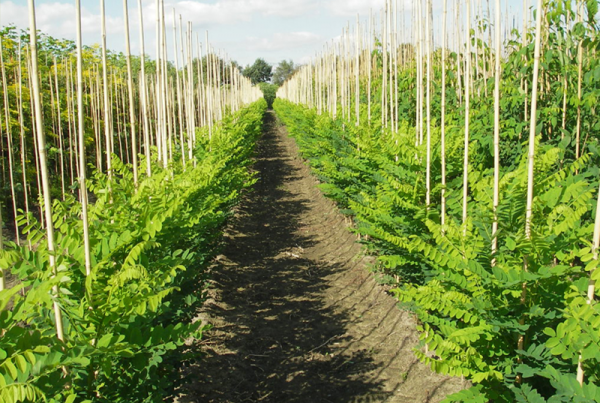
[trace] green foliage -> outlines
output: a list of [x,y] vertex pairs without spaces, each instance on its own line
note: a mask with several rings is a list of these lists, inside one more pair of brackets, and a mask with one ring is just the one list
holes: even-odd
[[271,84],[263,82],[264,83],[258,83],[260,88],[263,93],[265,101],[267,102],[268,108],[272,108],[273,107],[273,103],[276,97],[276,94],[278,87],[276,84]]
[[[255,141],[260,133],[266,103],[262,100],[228,117],[214,129],[211,140],[203,133],[198,133],[199,143],[194,153],[198,161],[196,166],[175,164],[169,169],[154,168],[152,177],[143,178],[136,189],[133,184],[130,168],[115,157],[113,161],[113,181],[97,171],[87,184],[96,201],[89,209],[92,266],[90,276],[85,275],[80,206],[74,198],[54,202],[53,208],[56,242],[56,275],[49,265],[49,253],[40,224],[31,215],[24,231],[35,246],[34,251],[11,244],[0,256],[0,266],[18,277],[21,283],[0,293],[0,394],[2,402],[160,402],[171,397],[183,380],[179,368],[181,362],[198,360],[185,345],[187,340],[200,338],[207,325],[194,319],[195,307],[203,302],[209,264],[218,250],[222,227],[239,198],[240,191],[255,181],[247,169]],[[55,332],[54,303],[63,314],[65,340],[58,340]],[[27,217],[20,217],[21,224],[26,225]]]
[[[468,377],[476,386],[451,397],[448,401],[538,402],[567,393],[570,383],[563,375],[572,372],[580,351],[584,352],[584,366],[591,385],[597,382],[600,318],[597,306],[586,304],[587,271],[593,270],[590,249],[585,247],[592,235],[591,215],[597,190],[597,179],[588,168],[591,157],[587,155],[576,161],[565,162],[563,150],[550,144],[539,144],[536,161],[535,203],[531,238],[525,237],[526,158],[517,158],[513,169],[504,171],[500,184],[502,196],[499,208],[499,252],[491,254],[491,232],[492,174],[484,160],[474,163],[470,173],[469,219],[465,228],[460,221],[462,205],[460,187],[460,168],[449,164],[447,198],[447,224],[441,228],[437,203],[428,209],[425,204],[424,161],[414,156],[424,155],[424,146],[414,146],[415,131],[409,125],[401,123],[399,133],[392,133],[375,125],[364,124],[358,127],[283,100],[276,100],[275,109],[294,137],[318,178],[322,181],[321,188],[345,212],[355,217],[355,230],[365,236],[363,241],[377,255],[381,270],[397,284],[394,293],[402,305],[414,311],[420,320],[421,343],[414,354],[438,373]],[[451,156],[459,153],[461,138],[447,137],[447,154]],[[432,177],[439,177],[439,157],[433,157]],[[433,149],[439,148],[439,131],[433,129]],[[517,350],[518,337],[524,337],[524,350]],[[440,188],[433,188],[432,199],[438,200]],[[522,303],[523,283],[527,290],[526,304]],[[573,391],[570,396],[585,396]]]
[[277,66],[273,74],[273,83],[278,86],[280,86],[297,71],[297,65],[296,67],[291,59],[288,61],[283,59]]
[[272,66],[265,61],[265,60],[261,58],[257,58],[254,63],[250,66],[246,66],[243,70],[242,74],[247,77],[251,80],[252,84],[257,84],[263,82],[270,82],[272,75]]
[[[379,42],[373,51],[374,63],[370,93],[363,77],[360,83],[360,126],[356,127],[354,97],[347,98],[344,107],[321,117],[313,110],[278,99],[274,107],[297,141],[320,181],[323,192],[355,219],[355,231],[363,235],[363,242],[377,257],[382,277],[397,287],[393,291],[402,306],[417,314],[422,341],[414,353],[437,372],[468,377],[475,386],[448,397],[447,401],[540,402],[597,401],[600,361],[600,313],[597,302],[587,303],[588,282],[600,279],[591,246],[598,182],[600,127],[596,114],[600,83],[597,1],[585,1],[583,23],[567,24],[576,13],[577,1],[553,0],[545,4],[546,30],[541,65],[531,234],[525,234],[526,155],[534,45],[529,32],[524,46],[521,37],[510,40],[502,63],[500,119],[500,204],[497,211],[498,233],[492,235],[493,143],[493,79],[476,73],[471,94],[468,197],[468,221],[462,224],[464,103],[461,99],[464,82],[458,69],[467,55],[452,52],[448,55],[445,118],[446,148],[445,225],[441,227],[441,155],[439,118],[441,111],[440,52],[434,53],[431,107],[431,204],[426,207],[425,170],[425,146],[418,146],[414,57],[397,72],[388,70],[388,76],[396,74],[398,94],[398,132],[381,123],[392,114],[392,102],[381,103],[387,96],[382,82],[384,50]],[[582,387],[574,376],[579,360],[586,376]],[[479,72],[486,69],[484,56],[472,60]],[[490,48],[473,36],[483,54],[493,57]],[[583,55],[581,84],[577,56],[581,45]],[[492,255],[492,236],[498,235],[498,250]],[[400,49],[411,57],[415,51],[408,46]],[[364,105],[370,100],[369,116]],[[582,124],[578,142],[578,120]]]

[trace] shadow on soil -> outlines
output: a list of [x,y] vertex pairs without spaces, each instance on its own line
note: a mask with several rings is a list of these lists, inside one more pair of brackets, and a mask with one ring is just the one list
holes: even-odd
[[[343,341],[352,321],[346,313],[347,309],[335,309],[324,301],[320,292],[329,285],[331,275],[343,269],[339,264],[324,262],[301,253],[318,242],[316,234],[301,235],[299,230],[311,212],[311,202],[295,191],[302,164],[289,155],[277,130],[274,114],[270,111],[265,117],[263,137],[257,146],[257,159],[254,167],[260,179],[251,193],[247,195],[228,231],[225,249],[213,274],[213,281],[217,296],[206,304],[202,317],[215,325],[198,346],[205,354],[196,368],[191,368],[189,384],[179,402],[384,402],[388,394],[383,392],[380,383],[361,375],[376,369],[369,351],[335,350],[335,344]],[[335,242],[326,242],[334,253],[341,246]]]

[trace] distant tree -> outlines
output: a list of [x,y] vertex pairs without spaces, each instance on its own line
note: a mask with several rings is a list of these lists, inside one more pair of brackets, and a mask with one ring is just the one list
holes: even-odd
[[276,93],[278,88],[279,88],[277,85],[264,82],[260,83],[259,82],[259,86],[267,103],[269,108],[272,108],[273,103],[276,97]]
[[257,84],[263,82],[270,82],[272,75],[272,66],[263,59],[258,57],[252,66],[246,66],[243,70],[243,75],[249,78],[253,84]]
[[233,60],[229,63],[234,67],[232,68],[237,69],[242,73],[243,69],[243,65],[242,67],[238,62]]
[[283,59],[275,69],[273,76],[273,83],[280,86],[290,77],[294,74],[297,69],[292,60],[287,61]]

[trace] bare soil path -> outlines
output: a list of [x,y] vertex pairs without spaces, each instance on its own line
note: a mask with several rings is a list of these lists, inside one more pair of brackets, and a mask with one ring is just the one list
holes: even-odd
[[226,247],[214,270],[211,297],[204,306],[201,318],[215,325],[198,345],[205,354],[198,368],[192,368],[192,382],[180,398],[179,402],[315,402],[435,402],[462,388],[460,379],[438,376],[416,360],[412,351],[417,341],[414,321],[410,314],[397,308],[395,301],[374,280],[366,268],[372,258],[364,255],[354,235],[348,231],[344,218],[316,187],[317,182],[300,157],[294,140],[288,137],[285,128],[277,126],[273,112],[268,112],[265,118],[265,132],[257,147],[256,169],[260,178],[253,191],[247,194],[226,233]]

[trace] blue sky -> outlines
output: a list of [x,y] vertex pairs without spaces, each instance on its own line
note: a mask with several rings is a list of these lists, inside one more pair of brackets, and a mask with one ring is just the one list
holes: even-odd
[[[274,65],[285,59],[291,59],[296,63],[306,63],[330,41],[339,36],[349,20],[354,27],[357,12],[365,22],[371,8],[375,16],[384,5],[385,0],[165,0],[168,41],[172,41],[173,32],[172,23],[174,7],[177,16],[182,15],[184,28],[187,21],[192,21],[194,30],[203,42],[208,29],[211,46],[243,65],[251,64],[258,56]],[[53,37],[75,39],[75,2],[64,0],[36,0],[37,27]],[[111,50],[124,51],[123,0],[106,0],[107,42]],[[82,0],[83,32],[83,42],[90,45],[100,41],[100,0]],[[24,28],[28,26],[26,0],[0,0],[0,26],[11,24]],[[146,53],[153,57],[155,53],[156,0],[142,0],[144,16]],[[138,0],[129,0],[129,10],[131,29],[132,52],[139,53]],[[524,0],[501,0],[503,9],[508,8],[513,13],[520,13]],[[410,21],[413,0],[397,0],[399,9],[406,9],[406,20]],[[486,10],[488,1],[493,10],[494,0],[481,0],[482,6]],[[434,8],[440,11],[442,0],[433,0]],[[448,0],[448,4],[454,4],[455,0]],[[514,20],[521,22],[521,16]]]

